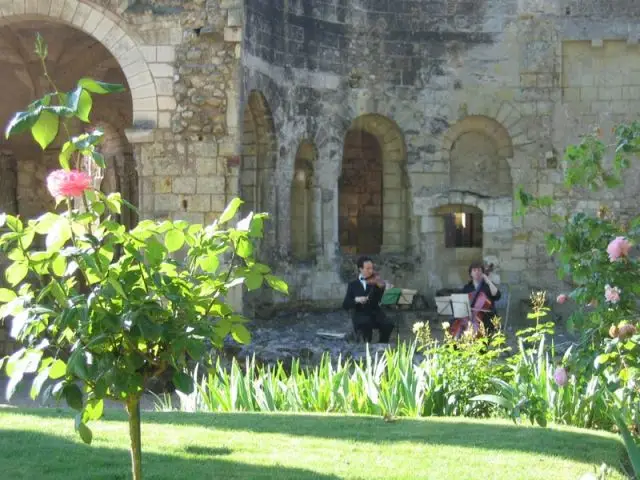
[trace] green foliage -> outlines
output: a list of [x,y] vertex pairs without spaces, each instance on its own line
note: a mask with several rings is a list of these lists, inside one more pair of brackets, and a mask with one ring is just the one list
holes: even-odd
[[[598,395],[592,393],[599,389],[601,398],[593,401],[610,405],[605,410],[610,422],[614,421],[622,435],[630,455],[636,474],[640,473],[636,441],[639,431],[640,383],[639,336],[637,332],[638,308],[640,297],[640,263],[630,255],[627,247],[640,244],[640,216],[623,221],[617,213],[603,205],[595,216],[578,212],[556,223],[556,231],[546,234],[547,250],[558,264],[558,276],[571,282],[574,288],[569,297],[576,302],[576,310],[569,319],[568,326],[581,334],[581,341],[571,362],[579,383],[588,382],[592,400]],[[611,190],[624,184],[625,173],[632,159],[640,152],[640,121],[622,124],[613,129],[616,139],[613,153],[600,138],[600,132],[585,136],[580,144],[568,146],[565,155],[565,186],[570,192]],[[540,200],[520,189],[518,214],[524,215],[533,210],[548,214],[555,206],[555,200],[545,212]],[[611,257],[607,250],[616,246],[611,242],[620,237],[626,242],[625,248]],[[604,161],[608,157],[613,157],[611,162]],[[612,296],[613,288],[618,293]]]
[[[11,335],[24,346],[5,360],[7,373],[11,378],[7,390],[9,398],[26,373],[37,373],[31,389],[32,398],[38,396],[46,378],[56,380],[45,393],[63,400],[77,412],[76,429],[84,442],[91,443],[92,435],[86,423],[101,417],[105,398],[124,403],[130,413],[138,408],[138,402],[148,380],[171,369],[176,387],[187,394],[193,391],[192,379],[183,373],[189,361],[202,361],[208,349],[221,347],[225,337],[230,334],[238,341],[248,342],[251,336],[245,326],[247,319],[234,312],[226,298],[232,287],[255,289],[265,284],[287,295],[287,285],[253,257],[254,242],[260,239],[267,214],[251,213],[234,227],[230,225],[243,201],[234,198],[219,219],[210,225],[191,225],[184,221],[142,221],[129,231],[118,222],[118,216],[127,205],[118,192],[108,195],[89,189],[82,193],[82,209],[75,208],[70,198],[66,198],[66,212],[52,212],[24,221],[18,217],[5,214],[0,215],[0,226],[6,231],[0,237],[0,250],[11,261],[4,276],[10,288],[0,289],[0,318],[11,322]],[[91,94],[105,94],[123,91],[123,87],[83,78],[72,92],[59,93],[44,70],[54,90],[15,115],[5,130],[7,137],[28,130],[44,150],[56,137],[59,126],[74,116],[87,121],[91,111]],[[86,154],[99,166],[104,167],[104,160],[96,149],[103,134],[97,130],[68,139],[60,154],[60,165],[68,170],[75,155],[77,166]],[[36,46],[44,65],[46,46],[39,36]],[[172,254],[181,251],[183,260]]]

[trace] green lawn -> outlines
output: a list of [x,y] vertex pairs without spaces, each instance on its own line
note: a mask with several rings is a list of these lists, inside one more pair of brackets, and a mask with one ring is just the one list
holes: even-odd
[[[379,418],[361,416],[233,414],[143,413],[143,473],[150,479],[366,479],[534,479],[575,480],[604,462],[620,469],[625,457],[623,448],[615,435],[565,428],[518,427],[505,421],[481,421],[433,418],[386,423]],[[72,412],[51,409],[27,410],[0,407],[0,449],[2,460],[0,476],[5,479],[129,479],[128,437],[124,414],[111,410],[105,411],[105,419],[92,425],[95,440],[91,446],[83,445],[73,431]],[[621,473],[613,479],[625,478]]]

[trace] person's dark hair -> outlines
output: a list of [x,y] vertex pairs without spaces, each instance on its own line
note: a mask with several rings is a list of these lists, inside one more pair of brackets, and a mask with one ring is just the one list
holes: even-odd
[[468,272],[469,275],[471,275],[472,270],[477,268],[481,269],[484,274],[485,272],[484,264],[481,262],[472,262],[469,267]]
[[359,269],[363,268],[364,264],[367,262],[372,262],[373,264],[373,260],[370,257],[366,256],[360,256],[357,260],[357,266]]

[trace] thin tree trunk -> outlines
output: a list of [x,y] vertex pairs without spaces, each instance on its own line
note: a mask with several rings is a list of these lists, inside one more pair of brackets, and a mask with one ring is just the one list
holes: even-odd
[[139,398],[135,398],[130,400],[126,405],[129,420],[130,448],[132,467],[132,476],[133,480],[142,480],[141,438],[140,403]]

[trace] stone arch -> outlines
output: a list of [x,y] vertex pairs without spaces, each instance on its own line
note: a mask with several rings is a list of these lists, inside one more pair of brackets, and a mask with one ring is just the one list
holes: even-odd
[[297,260],[307,260],[315,258],[316,248],[316,196],[315,166],[317,157],[315,145],[308,140],[303,140],[298,147],[294,163],[294,173],[291,186],[291,197],[290,201],[291,211],[290,217],[291,251],[293,258]]
[[131,34],[127,28],[123,28],[124,20],[113,13],[86,0],[79,0],[75,2],[14,2],[2,5],[0,12],[0,27],[20,21],[43,20],[70,26],[87,34],[102,44],[114,57],[125,75],[133,103],[133,127],[149,129],[156,128],[158,124],[157,92],[155,83],[149,67],[139,47],[142,42]]
[[277,206],[275,174],[276,170],[277,146],[273,117],[269,106],[262,92],[253,89],[249,95],[244,109],[243,120],[242,149],[240,171],[240,194],[245,202],[245,211],[267,212],[276,217],[275,222],[269,221],[265,227],[265,240],[269,243],[274,243],[276,238],[269,238],[276,230],[272,225],[277,223]]
[[[389,118],[378,114],[365,114],[358,117],[351,123],[344,136],[343,153],[338,191],[339,197],[338,207],[340,244],[347,253],[359,248],[345,232],[364,232],[366,236],[376,235],[378,229],[381,229],[381,241],[370,242],[374,251],[357,253],[405,253],[409,238],[409,215],[406,170],[406,147],[403,134],[395,122]],[[372,173],[372,182],[378,185],[378,192],[371,184],[366,187],[358,183],[355,173],[352,179],[348,178],[350,169],[356,157],[348,158],[353,153],[352,148],[359,149],[366,148],[374,155],[379,155],[379,172]],[[361,219],[371,228],[362,230]],[[355,168],[370,169],[373,165],[363,165]],[[378,214],[381,218],[380,227],[375,223]],[[355,142],[352,147],[349,142]]]
[[263,94],[259,91],[253,90],[249,95],[244,111],[243,120],[243,140],[241,160],[241,185],[244,187],[241,192],[248,206],[255,211],[263,211],[273,202],[268,199],[269,186],[272,182],[275,171],[277,150],[273,120],[270,109]]
[[[5,124],[14,113],[25,108],[27,104],[52,89],[44,77],[40,61],[34,53],[33,44],[36,32],[42,35],[48,47],[47,70],[60,90],[67,91],[74,88],[79,77],[86,75],[99,80],[127,85],[126,76],[115,57],[102,43],[82,29],[67,22],[51,20],[48,16],[21,14],[0,18],[0,49],[3,54],[0,59],[0,83],[11,85],[11,90],[3,93],[0,108],[0,122]],[[16,180],[16,211],[21,215],[27,217],[38,215],[54,206],[53,200],[46,190],[45,180],[50,171],[59,167],[58,154],[67,137],[66,132],[76,135],[105,123],[116,127],[120,135],[124,136],[124,129],[133,123],[133,102],[130,92],[110,95],[94,95],[89,124],[73,118],[67,125],[67,129],[60,128],[58,137],[43,152],[27,133],[0,140],[0,150],[12,153],[14,169],[8,167],[1,172]]]
[[450,190],[460,191],[496,197],[512,195],[513,185],[511,174],[510,161],[513,157],[514,153],[511,137],[506,129],[494,119],[479,115],[469,115],[450,127],[444,136],[442,144],[442,155],[449,160]]

